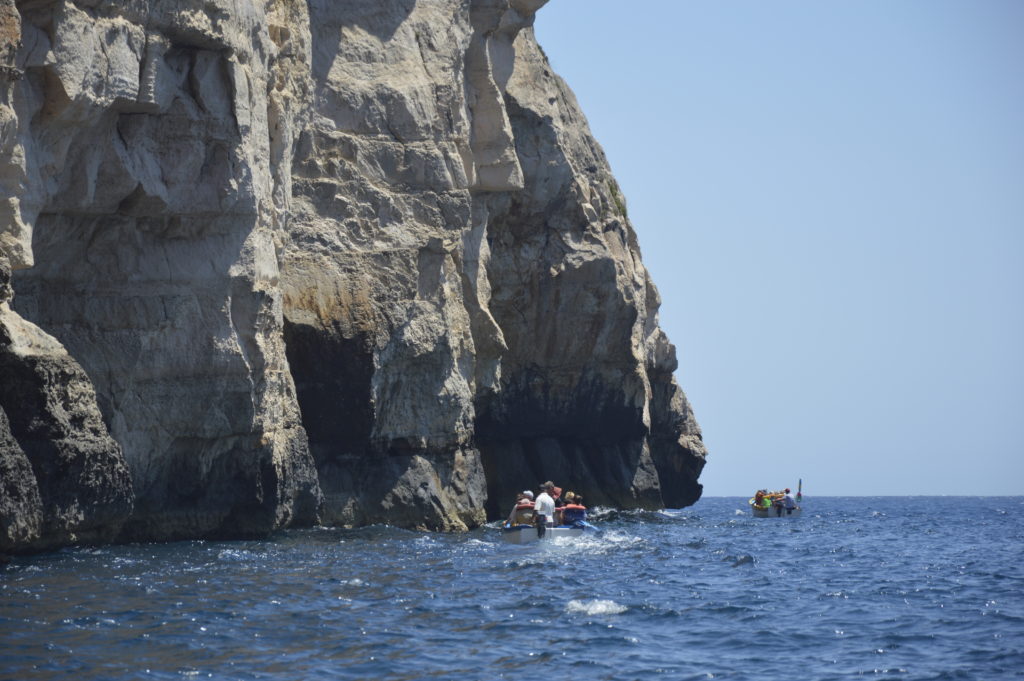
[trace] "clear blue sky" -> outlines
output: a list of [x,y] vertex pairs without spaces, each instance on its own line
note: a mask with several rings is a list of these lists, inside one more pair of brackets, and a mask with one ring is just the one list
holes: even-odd
[[759,487],[794,486],[802,476],[805,495],[1024,494],[1024,2],[1017,0],[642,0],[551,0],[537,15],[536,34],[556,70],[574,91],[625,195],[646,263],[662,295],[661,324],[678,350],[680,382],[693,404],[710,453],[702,479],[706,495],[744,495]]

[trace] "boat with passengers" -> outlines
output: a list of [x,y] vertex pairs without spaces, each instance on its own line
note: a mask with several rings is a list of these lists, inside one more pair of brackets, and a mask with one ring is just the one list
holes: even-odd
[[[748,500],[753,517],[760,518],[796,518],[801,515],[802,509],[797,502],[802,500],[802,491],[798,491],[796,498],[792,497],[790,487],[780,491],[769,491],[765,489],[758,490],[753,497]],[[802,487],[802,479],[799,486]]]
[[[537,507],[531,491],[527,490],[517,495],[516,504],[502,528],[503,539],[506,543],[526,544],[545,539],[576,538],[587,532],[596,532],[597,528],[587,522],[586,508],[582,503],[582,496],[569,492],[559,506],[553,507],[549,522],[542,529],[537,527]],[[552,499],[560,499],[561,489],[546,482],[541,488],[551,492]]]

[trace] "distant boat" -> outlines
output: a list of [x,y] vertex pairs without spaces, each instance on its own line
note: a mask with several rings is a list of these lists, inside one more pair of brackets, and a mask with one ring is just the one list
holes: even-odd
[[[796,506],[786,509],[784,500],[789,488],[784,491],[768,492],[764,490],[759,491],[748,501],[753,517],[760,518],[796,518],[800,516],[802,511],[801,506]],[[765,499],[769,501],[768,505],[763,504]]]

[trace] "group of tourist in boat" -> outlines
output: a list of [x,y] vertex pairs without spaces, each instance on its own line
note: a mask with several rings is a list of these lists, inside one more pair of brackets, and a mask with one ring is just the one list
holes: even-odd
[[792,495],[790,488],[786,488],[782,491],[778,491],[770,492],[764,489],[758,490],[750,501],[751,506],[756,514],[768,514],[773,513],[778,516],[787,515],[792,515],[795,511],[799,510],[796,500]]
[[540,487],[539,493],[535,496],[531,490],[525,490],[517,494],[515,504],[506,523],[506,527],[527,526],[535,526],[538,538],[543,538],[548,528],[559,527],[585,527],[587,516],[582,496],[571,491],[565,492],[551,481],[546,481]]

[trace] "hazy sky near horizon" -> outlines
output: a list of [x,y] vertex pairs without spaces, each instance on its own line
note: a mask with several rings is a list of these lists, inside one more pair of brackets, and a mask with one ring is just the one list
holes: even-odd
[[643,0],[551,0],[537,15],[535,31],[556,72],[571,86],[626,198],[644,258],[663,299],[660,322],[678,351],[677,378],[693,404],[710,455],[701,479],[707,495],[744,495],[760,487],[794,486],[802,476],[806,495],[1024,494],[1024,3],[1017,0],[772,0]]

